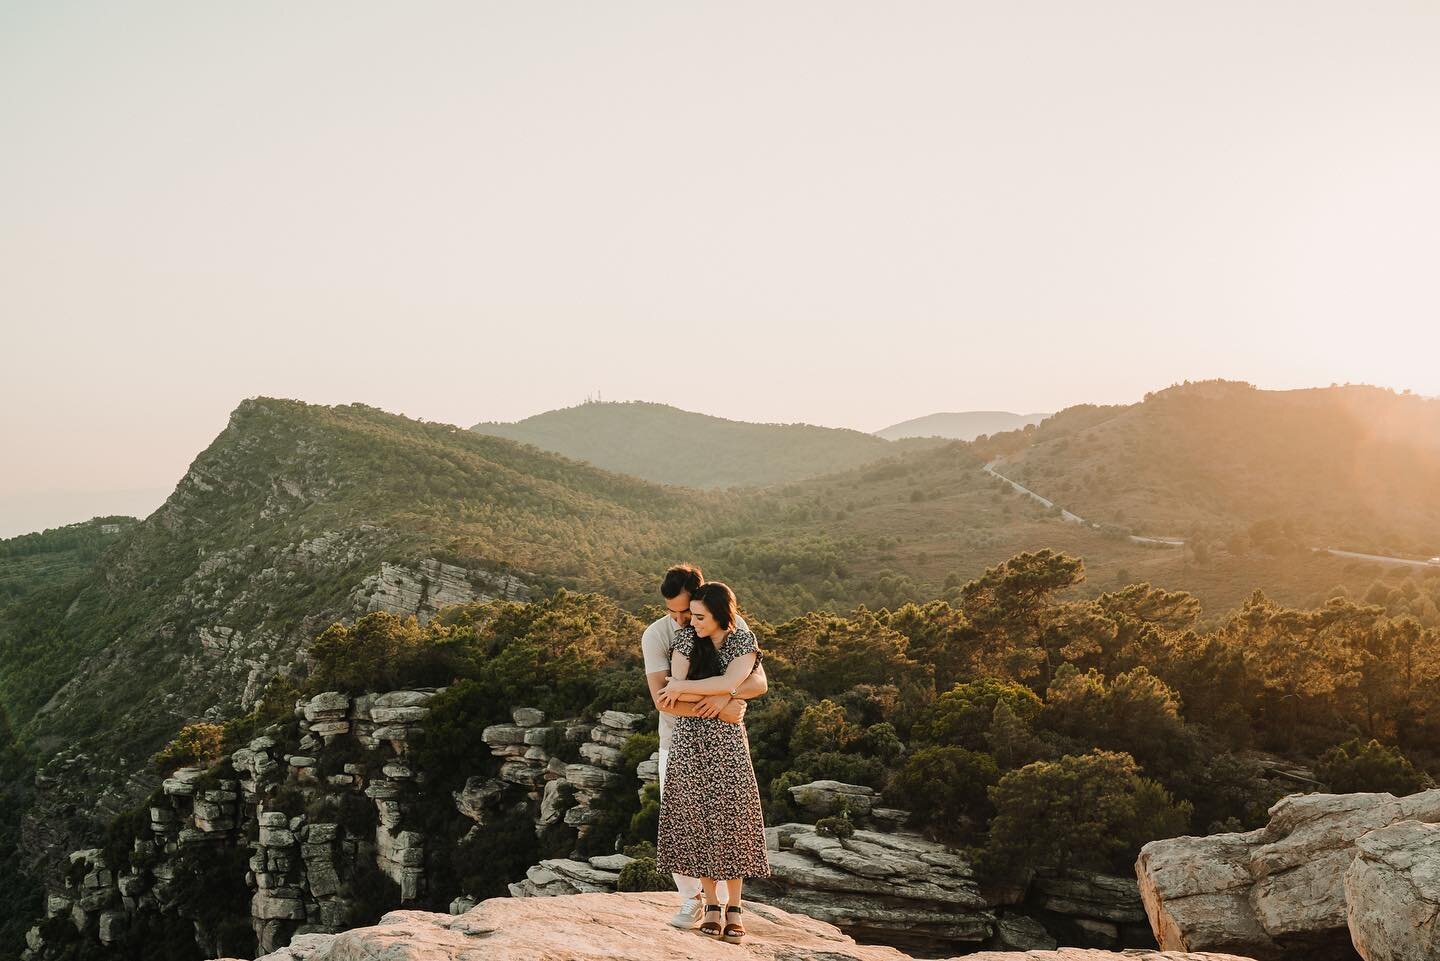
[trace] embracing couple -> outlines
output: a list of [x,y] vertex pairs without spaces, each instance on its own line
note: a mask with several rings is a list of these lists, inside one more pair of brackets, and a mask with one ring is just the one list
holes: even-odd
[[699,922],[701,933],[737,944],[744,936],[741,901],[743,879],[770,875],[762,811],[743,720],[747,700],[765,693],[767,685],[756,638],[739,614],[733,592],[721,582],[705,583],[698,567],[678,564],[667,571],[660,587],[668,613],[645,629],[642,641],[645,669],[652,698],[659,711],[661,809],[657,848],[659,869],[673,873],[684,902],[670,924],[687,929]]

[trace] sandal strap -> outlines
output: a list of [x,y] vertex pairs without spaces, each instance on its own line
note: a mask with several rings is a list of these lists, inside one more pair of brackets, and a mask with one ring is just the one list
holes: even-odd
[[737,906],[726,906],[726,913],[732,912],[739,913],[743,913],[741,906],[735,905]]
[[715,904],[711,904],[705,905],[704,912],[708,913],[712,911],[717,912],[721,912],[721,906],[717,903]]

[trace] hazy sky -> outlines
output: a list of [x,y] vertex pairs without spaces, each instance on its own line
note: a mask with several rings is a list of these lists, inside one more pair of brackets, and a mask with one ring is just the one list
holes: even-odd
[[741,419],[810,422],[871,430],[938,409],[1052,410],[1078,401],[1125,402],[1177,380],[1227,376],[1277,388],[1357,381],[1440,394],[1440,2],[1247,2],[739,3],[82,3],[0,0],[0,444],[0,535],[158,503],[243,397],[266,394],[326,403],[358,401],[436,421],[511,420],[585,398],[648,399]]

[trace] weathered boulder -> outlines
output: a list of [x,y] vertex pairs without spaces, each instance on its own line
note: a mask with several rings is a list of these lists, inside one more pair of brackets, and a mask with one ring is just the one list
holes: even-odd
[[589,763],[612,770],[619,770],[623,763],[623,754],[620,749],[599,743],[588,742],[580,746],[579,753]]
[[[757,961],[910,961],[909,956],[891,947],[858,944],[829,924],[767,905],[752,905],[746,915],[747,939],[736,947],[691,931],[672,928],[666,922],[676,905],[674,893],[582,894],[567,896],[562,904],[523,898],[493,898],[458,916],[406,911],[388,913],[377,926],[354,929],[335,936],[306,936],[305,942],[263,957],[260,961],[357,961],[362,958],[389,961],[604,961],[622,958],[634,961],[736,961],[745,957]],[[1233,956],[1212,954],[1116,953],[1079,949],[1017,953],[985,952],[965,956],[968,961],[1247,961]]]
[[783,824],[766,829],[772,877],[751,882],[746,888],[747,897],[835,924],[855,937],[934,952],[941,946],[977,945],[991,937],[996,917],[974,882],[969,863],[943,845],[915,835],[892,835],[858,829],[845,840],[822,835],[810,824]]
[[497,779],[489,779],[478,776],[470,776],[461,790],[452,793],[458,812],[478,823],[484,823],[487,816],[487,809],[496,803],[505,791],[505,783]]
[[1357,841],[1368,833],[1401,821],[1440,822],[1440,788],[1400,798],[1388,794],[1290,795],[1271,807],[1267,826],[1247,833],[1175,838],[1151,842],[1143,847],[1135,868],[1147,914],[1160,947],[1169,950],[1220,950],[1242,952],[1265,961],[1304,957],[1308,961],[1354,958],[1346,909],[1345,875],[1357,853]]
[[868,815],[877,798],[874,789],[863,785],[849,784],[832,780],[820,780],[789,788],[796,804],[809,813],[822,817],[836,813],[844,807],[857,816]]
[[600,723],[607,727],[624,731],[634,731],[644,719],[644,715],[611,710],[602,711]]
[[305,702],[302,712],[306,720],[312,723],[319,721],[337,721],[346,719],[352,699],[342,692],[330,691],[316,695]]
[[545,713],[537,708],[529,707],[514,707],[512,711],[512,718],[515,724],[521,727],[533,727],[543,724],[545,720]]
[[592,765],[573,763],[565,766],[565,779],[579,790],[599,791],[619,780],[619,775],[613,773]]
[[1349,931],[1354,946],[1366,961],[1429,961],[1440,956],[1440,826],[1408,819],[1371,832],[1357,840],[1357,854],[1344,876]]

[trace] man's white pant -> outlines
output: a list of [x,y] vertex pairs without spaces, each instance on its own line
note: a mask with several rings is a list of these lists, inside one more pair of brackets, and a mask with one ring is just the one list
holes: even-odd
[[[696,878],[674,873],[673,877],[678,890],[686,898],[700,898],[702,894],[700,881]],[[663,804],[663,792],[670,751],[661,749],[659,753],[658,771],[662,800]]]

